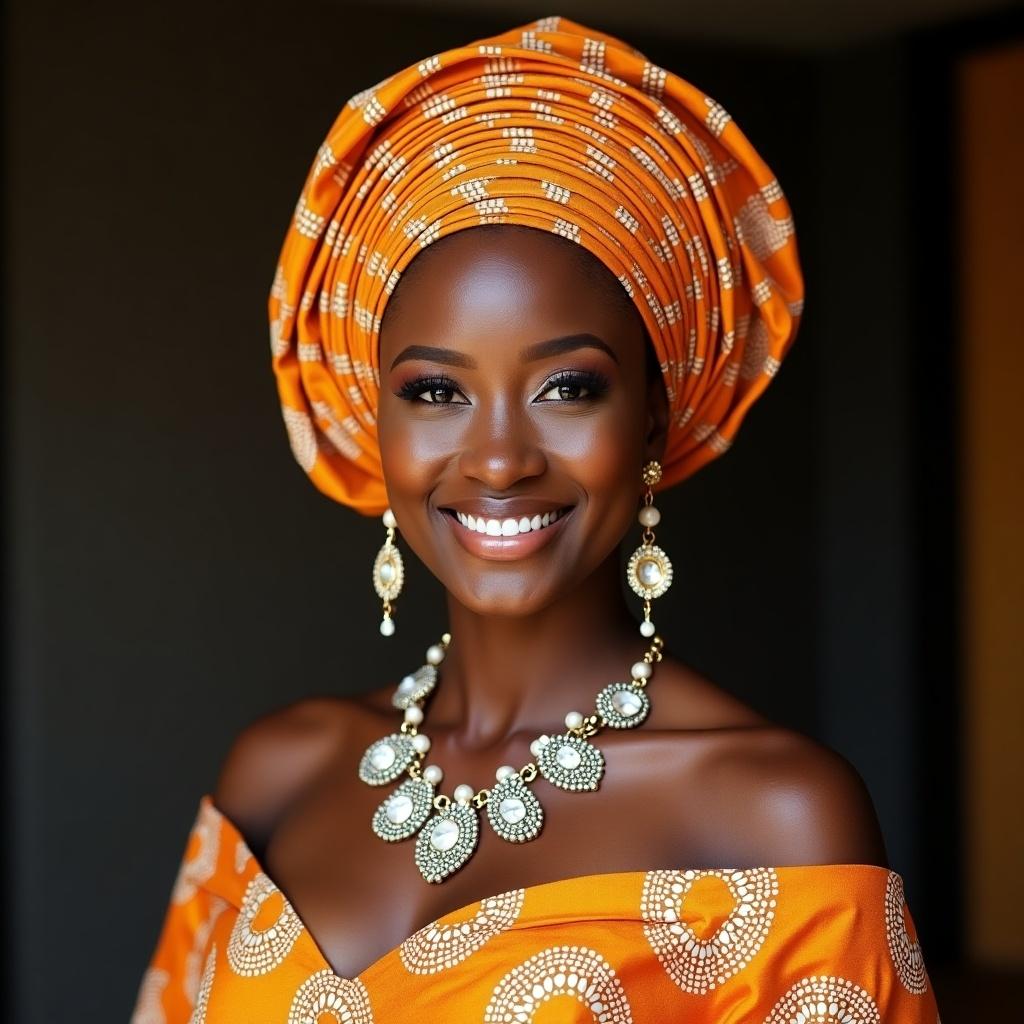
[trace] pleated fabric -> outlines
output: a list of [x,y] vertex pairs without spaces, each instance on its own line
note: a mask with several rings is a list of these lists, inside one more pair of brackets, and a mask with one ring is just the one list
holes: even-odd
[[323,493],[370,516],[387,508],[376,430],[379,385],[378,340],[383,309],[411,260],[425,247],[448,234],[483,224],[518,224],[554,233],[580,244],[611,269],[640,312],[658,357],[672,412],[661,489],[676,484],[728,449],[747,410],[775,374],[798,329],[804,293],[791,209],[776,177],[720,103],[611,35],[556,16],[426,58],[352,97],[333,123],[310,168],[280,254],[269,301],[272,357],[286,426],[295,458]]
[[[619,1024],[939,1024],[937,1005],[899,874],[881,866],[849,864],[692,869],[682,865],[578,876],[490,895],[428,923],[349,978],[336,973],[295,907],[251,852],[236,827],[204,794],[178,873],[157,945],[141,980],[131,1024],[405,1024],[447,1021],[468,1024],[544,1021]],[[381,892],[380,914],[392,912],[394,894]]]

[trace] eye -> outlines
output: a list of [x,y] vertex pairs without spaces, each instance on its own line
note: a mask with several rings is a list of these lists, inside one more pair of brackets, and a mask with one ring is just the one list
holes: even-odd
[[608,379],[601,374],[589,371],[565,371],[550,379],[547,383],[545,391],[538,397],[538,401],[571,402],[597,399],[608,389]]
[[395,394],[403,399],[431,404],[469,404],[465,401],[454,401],[454,395],[461,395],[455,381],[445,376],[419,377],[402,385]]

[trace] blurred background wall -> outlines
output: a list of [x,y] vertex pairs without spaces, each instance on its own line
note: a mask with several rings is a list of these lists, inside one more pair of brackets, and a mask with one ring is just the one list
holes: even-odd
[[659,501],[679,578],[658,614],[678,655],[776,720],[816,736],[848,756],[867,781],[883,823],[892,867],[901,872],[946,1024],[973,1010],[1008,1008],[1023,971],[1021,869],[1021,625],[1024,597],[1020,295],[1024,97],[1019,7],[965,0],[760,3],[724,0],[685,12],[674,3],[440,4],[239,3],[155,5],[12,0],[6,13],[6,643],[10,1020],[49,1022],[72,1013],[82,1023],[127,1019],[200,795],[210,789],[231,738],[258,714],[312,693],[346,693],[398,678],[442,625],[437,584],[414,564],[394,643],[380,641],[369,569],[383,530],[317,494],[291,458],[270,370],[265,301],[282,235],[315,148],[347,97],[424,55],[555,12],[618,34],[723,102],[777,174],[793,207],[807,280],[806,316],[795,347],[728,454]]

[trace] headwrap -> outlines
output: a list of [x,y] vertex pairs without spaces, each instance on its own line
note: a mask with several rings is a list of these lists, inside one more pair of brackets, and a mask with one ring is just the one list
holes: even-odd
[[316,154],[287,232],[269,299],[271,347],[284,420],[296,459],[323,493],[370,516],[387,508],[375,422],[380,382],[378,339],[383,311],[406,266],[425,246],[450,233],[483,224],[508,223],[534,227],[576,241],[611,269],[638,308],[657,354],[672,412],[659,490],[680,481],[729,447],[746,411],[775,373],[796,332],[804,300],[791,210],[777,179],[724,108],[697,88],[610,35],[556,16],[423,59],[350,98]]

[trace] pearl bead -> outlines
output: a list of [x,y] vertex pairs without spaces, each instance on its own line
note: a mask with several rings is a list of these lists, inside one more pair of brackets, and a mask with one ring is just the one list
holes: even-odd
[[653,527],[659,524],[661,518],[659,510],[653,506],[645,506],[641,508],[638,514],[638,519],[641,525],[648,527]]
[[382,516],[382,520],[385,527],[389,529],[393,529],[397,528],[397,521],[391,509],[387,508]]
[[529,747],[531,754],[535,757],[539,757],[541,749],[541,746],[537,740],[531,742]]
[[437,851],[444,852],[452,848],[458,840],[460,831],[457,824],[449,819],[443,819],[434,826],[430,836],[430,843]]
[[475,794],[473,787],[467,784],[460,784],[455,788],[453,796],[456,802],[462,804],[467,804],[471,801]]
[[438,665],[444,660],[445,654],[444,648],[440,645],[435,644],[428,647],[426,654],[426,661],[432,665]]
[[496,771],[496,778],[499,783],[511,775],[516,774],[516,769],[510,765],[501,765]]
[[411,741],[413,749],[419,753],[424,754],[429,751],[431,744],[429,737],[423,734],[418,734],[413,736]]
[[396,753],[393,747],[385,741],[375,746],[370,756],[370,762],[373,767],[378,770],[384,770],[390,768],[394,763],[396,759]]
[[663,577],[662,569],[658,562],[652,559],[646,558],[640,561],[637,567],[637,576],[643,587],[650,589],[654,588],[661,584]]
[[404,716],[405,721],[411,724],[418,725],[422,723],[424,716],[423,710],[414,704],[405,709]]
[[578,729],[583,723],[583,715],[577,711],[569,711],[565,717],[565,723],[568,729]]
[[385,812],[388,819],[394,824],[402,824],[411,816],[413,809],[413,803],[410,797],[404,794],[395,794],[387,803]]
[[633,679],[649,679],[652,674],[652,668],[650,664],[644,661],[638,661],[631,666],[631,675]]
[[654,635],[655,631],[655,625],[652,621],[646,620],[640,624],[640,632],[645,637],[650,637]]
[[426,766],[423,770],[422,775],[425,780],[431,784],[436,786],[443,780],[443,770],[437,765],[432,764]]
[[384,584],[392,583],[396,577],[396,570],[394,564],[389,561],[385,561],[380,565],[379,572],[380,579]]
[[383,636],[392,636],[395,632],[395,625],[394,620],[389,617],[385,617],[380,624],[380,631]]

